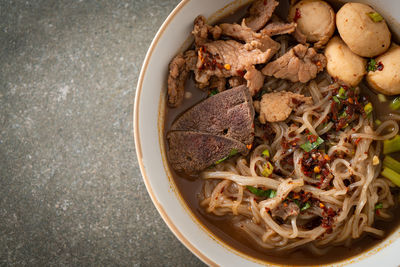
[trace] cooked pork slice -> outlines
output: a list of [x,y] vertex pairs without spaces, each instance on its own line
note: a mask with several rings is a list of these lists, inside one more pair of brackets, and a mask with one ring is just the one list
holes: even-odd
[[192,50],[189,50],[185,52],[184,55],[186,63],[186,66],[187,70],[192,70],[193,72],[196,68],[197,60],[198,57],[196,51]]
[[235,139],[247,145],[253,143],[254,130],[253,126],[254,118],[254,112],[251,95],[245,85],[241,86],[224,91],[202,101],[183,113],[182,115],[175,120],[171,127],[171,131],[190,131],[203,132]]
[[255,1],[254,1],[249,10],[249,17],[245,18],[245,21],[246,25],[255,31],[257,31],[260,29],[268,22],[272,15],[276,7],[280,3],[274,0],[257,0]]
[[264,124],[268,121],[269,122],[277,122],[286,120],[289,116],[294,108],[303,104],[311,105],[313,102],[311,97],[306,97],[300,94],[296,94],[291,92],[281,91],[283,92],[276,92],[264,94],[260,102],[260,112],[259,121]]
[[242,25],[236,24],[231,24],[225,23],[218,26],[222,29],[222,34],[231,37],[235,39],[241,40],[246,42],[245,48],[248,50],[259,49],[264,52],[271,48],[271,57],[279,50],[280,44],[272,39],[266,34],[262,33],[257,33],[243,23]]
[[249,89],[251,95],[253,96],[257,94],[263,85],[264,83],[264,78],[265,76],[258,70],[253,66],[246,68],[246,72],[247,71],[244,77],[247,81],[247,86]]
[[179,106],[183,99],[184,93],[184,87],[190,70],[194,70],[196,65],[197,60],[197,56],[195,50],[189,50],[182,54],[178,54],[171,62],[169,66],[168,87],[167,91],[168,97],[168,105],[171,107],[175,107]]
[[200,171],[231,155],[239,153],[247,154],[248,150],[244,144],[236,140],[230,138],[204,133],[188,131],[170,131],[167,135],[167,139],[169,148],[168,152],[169,160],[173,169],[180,172],[184,172],[188,174],[192,174]]
[[316,77],[317,73],[323,70],[326,65],[327,61],[323,54],[318,54],[313,48],[309,48],[301,44],[298,44],[282,56],[274,61],[267,64],[262,70],[262,74],[269,76],[273,76],[277,78],[285,79],[289,80],[293,82],[299,82],[305,83],[312,79]]
[[195,73],[195,79],[198,83],[200,87],[205,87],[209,85],[209,79],[213,76],[222,77],[243,76],[246,67],[258,64],[266,63],[271,57],[271,51],[270,49],[263,53],[260,49],[246,50],[243,44],[233,40],[224,41],[219,40],[213,42],[205,43],[198,51],[198,58]]
[[279,204],[279,206],[271,210],[271,215],[274,217],[280,217],[284,221],[288,218],[293,216],[297,216],[300,212],[300,209],[295,203],[291,202],[289,203],[283,203]]
[[307,40],[306,39],[306,35],[305,35],[296,27],[295,31],[293,32],[293,36],[298,42],[302,44],[306,44]]
[[183,54],[178,54],[171,62],[169,66],[168,87],[167,91],[168,95],[168,105],[171,107],[175,107],[179,106],[183,99],[184,93],[184,86],[188,76],[189,72],[186,68],[186,62]]
[[210,84],[209,89],[217,89],[219,93],[220,92],[224,91],[226,88],[226,78],[222,77],[218,77],[214,76],[210,78]]
[[192,33],[195,39],[195,42],[196,46],[200,46],[209,41],[209,36],[211,35],[215,41],[216,40],[219,39],[221,33],[221,29],[217,26],[211,26],[205,23],[205,17],[200,15],[195,19],[194,23],[194,27]]
[[296,28],[296,23],[273,22],[272,22],[268,24],[260,31],[260,32],[269,36],[281,35],[285,34],[289,34],[294,32]]
[[246,83],[246,80],[242,77],[238,76],[234,76],[228,79],[230,80],[228,82],[230,87],[232,88],[242,85]]

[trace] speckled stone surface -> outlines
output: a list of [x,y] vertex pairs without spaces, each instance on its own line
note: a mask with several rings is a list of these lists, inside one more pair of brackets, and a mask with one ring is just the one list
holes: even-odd
[[158,28],[169,13],[177,4],[179,0],[153,1],[134,0],[82,1],[30,0],[26,1],[0,1],[0,265],[74,265],[109,266],[113,265],[156,266],[197,266],[204,265],[176,239],[159,216],[148,195],[141,177],[134,148],[132,118],[135,89],[141,65],[148,47]]

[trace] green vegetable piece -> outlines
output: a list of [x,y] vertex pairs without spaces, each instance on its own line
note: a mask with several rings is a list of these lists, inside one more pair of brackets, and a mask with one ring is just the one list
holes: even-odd
[[272,189],[264,190],[251,186],[249,186],[245,187],[252,193],[257,196],[262,197],[272,198],[276,196],[276,191]]
[[378,100],[381,102],[386,102],[387,100],[386,96],[382,94],[378,94]]
[[334,96],[332,97],[334,101],[340,104],[340,100],[336,97],[338,96]]
[[325,141],[321,138],[319,136],[316,141],[312,143],[311,143],[308,141],[305,143],[299,146],[304,150],[304,151],[309,152],[314,149],[315,149]]
[[376,22],[380,22],[384,19],[383,18],[379,13],[375,12],[369,12],[366,14],[370,17],[372,21],[378,23]]
[[381,173],[381,175],[393,182],[396,186],[400,187],[400,174],[389,168],[385,167]]
[[400,173],[400,162],[389,156],[385,156],[385,157],[383,161],[383,166],[386,167],[387,167],[397,172],[398,173]]
[[268,158],[270,157],[270,153],[268,149],[265,149],[262,153],[262,155]]
[[342,99],[346,99],[347,98],[346,91],[343,87],[341,87],[339,88],[338,97]]
[[273,172],[274,168],[272,164],[268,161],[264,164],[262,174],[265,177],[269,177]]
[[383,204],[381,203],[377,203],[375,206],[375,210],[380,209],[384,208],[383,207]]
[[384,140],[383,153],[385,154],[389,154],[395,152],[400,151],[400,135],[397,135],[393,138],[388,140]]
[[396,110],[400,108],[400,97],[395,97],[397,98],[393,99],[390,105],[390,107],[392,110]]
[[239,152],[238,151],[237,149],[232,149],[229,154],[229,155],[215,162],[215,166],[216,165],[235,155]]
[[311,204],[308,202],[306,202],[303,206],[302,208],[301,206],[301,211],[304,211],[311,207]]
[[382,122],[378,119],[376,119],[375,122],[376,125],[378,126],[382,124]]
[[216,89],[214,89],[210,91],[210,96],[212,96],[217,94],[220,92]]
[[364,107],[364,111],[365,111],[367,115],[371,114],[373,110],[373,107],[371,102],[367,103]]
[[370,60],[367,65],[367,71],[376,71],[377,67],[377,63],[375,59],[370,59]]

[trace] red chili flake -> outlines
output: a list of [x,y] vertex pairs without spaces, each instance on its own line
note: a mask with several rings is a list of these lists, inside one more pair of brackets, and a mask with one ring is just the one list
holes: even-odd
[[237,74],[242,77],[246,74],[245,73],[243,70],[237,70]]
[[295,17],[294,15],[293,21],[296,22],[297,22],[297,20],[301,18],[301,14],[299,9],[297,8],[296,7]]
[[375,68],[379,71],[382,71],[384,67],[383,63],[381,62],[379,62],[377,68]]
[[361,140],[361,138],[357,138],[354,143],[356,144],[354,145],[358,145],[358,144]]
[[264,0],[263,2],[264,6],[267,5],[267,0]]
[[318,137],[315,135],[308,135],[307,138],[310,143],[313,143],[317,141]]

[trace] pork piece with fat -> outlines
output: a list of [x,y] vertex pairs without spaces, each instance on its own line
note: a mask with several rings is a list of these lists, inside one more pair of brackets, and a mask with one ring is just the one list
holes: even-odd
[[289,80],[293,82],[299,82],[306,83],[310,80],[315,78],[318,72],[322,71],[326,66],[327,61],[325,56],[316,52],[314,48],[308,48],[306,45],[298,44],[276,60],[269,63],[262,69],[262,74],[269,76],[273,76],[277,78]]
[[268,22],[272,15],[275,9],[279,4],[280,3],[274,0],[257,0],[255,1],[254,1],[249,10],[249,16],[245,18],[245,22],[247,26],[255,31],[257,31],[261,29]]
[[293,109],[303,104],[311,105],[313,102],[312,97],[306,97],[300,94],[296,94],[291,92],[281,91],[283,92],[276,92],[264,94],[260,102],[260,112],[259,121],[264,124],[267,122],[276,122],[283,121],[287,119],[291,113]]

